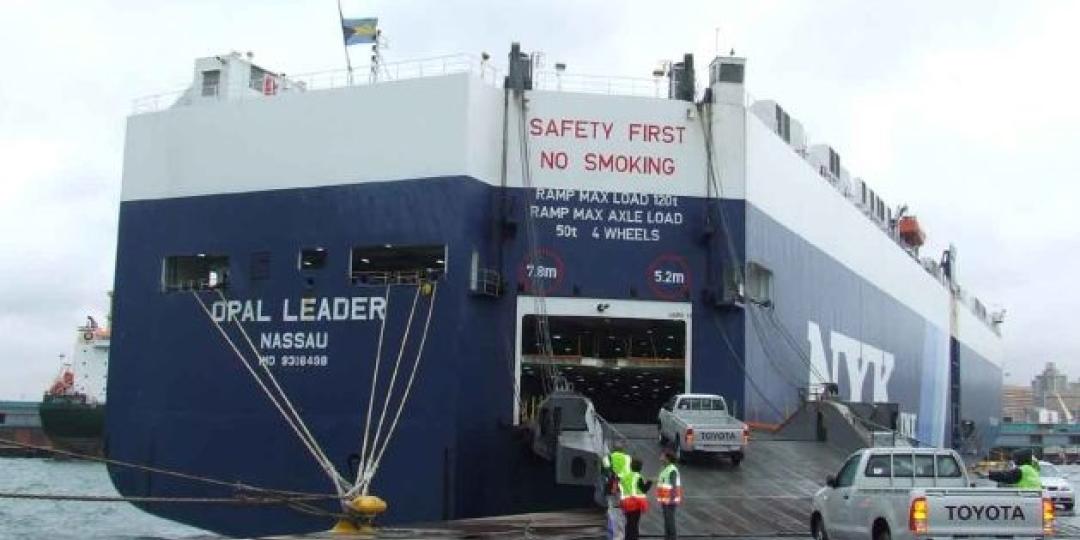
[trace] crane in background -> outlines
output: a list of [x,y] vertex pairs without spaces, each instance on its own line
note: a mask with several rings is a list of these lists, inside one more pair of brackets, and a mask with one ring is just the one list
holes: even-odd
[[1064,416],[1067,423],[1073,423],[1073,416],[1070,410],[1065,401],[1062,397],[1059,392],[1055,391],[1053,393],[1057,399],[1059,403]]

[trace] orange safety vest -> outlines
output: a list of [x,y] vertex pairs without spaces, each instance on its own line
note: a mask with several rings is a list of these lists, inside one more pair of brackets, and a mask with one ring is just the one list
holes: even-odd
[[681,504],[682,500],[683,492],[681,484],[681,478],[675,465],[669,463],[660,473],[657,482],[657,499],[660,504],[665,505],[676,505]]

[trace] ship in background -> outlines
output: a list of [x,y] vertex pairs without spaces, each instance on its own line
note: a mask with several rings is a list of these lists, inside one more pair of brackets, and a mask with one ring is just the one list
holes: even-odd
[[[954,248],[939,258],[919,253],[925,237],[913,215],[894,209],[844,166],[836,149],[808,142],[799,122],[774,101],[753,100],[745,89],[746,59],[719,56],[708,65],[705,90],[698,88],[691,55],[646,79],[585,77],[539,70],[515,44],[503,73],[484,60],[458,56],[380,66],[370,79],[347,85],[344,73],[285,78],[236,53],[197,59],[193,84],[182,93],[145,100],[128,120],[115,285],[115,325],[106,439],[111,458],[265,487],[326,493],[332,485],[233,354],[218,327],[243,347],[240,323],[336,468],[351,477],[362,441],[374,372],[385,389],[400,345],[412,356],[426,342],[414,386],[372,489],[392,504],[384,522],[399,523],[548,510],[592,504],[592,488],[555,483],[553,469],[530,454],[521,434],[552,390],[552,373],[592,400],[598,412],[613,422],[652,423],[662,402],[682,390],[723,394],[742,420],[778,425],[825,392],[850,403],[889,405],[882,427],[924,444],[985,453],[997,430],[1001,407],[1001,319],[959,285]],[[326,520],[280,508],[206,508],[164,504],[146,509],[173,520],[234,536],[326,529]],[[231,496],[230,489],[111,466],[112,481],[127,496]],[[433,314],[429,330],[420,325],[428,308]],[[378,372],[374,356],[386,344]]]
[[72,360],[64,363],[49,389],[45,392],[39,410],[43,430],[54,448],[81,455],[100,456],[103,452],[106,387],[110,342],[110,329],[100,326],[93,317],[87,317],[87,323],[77,329]]

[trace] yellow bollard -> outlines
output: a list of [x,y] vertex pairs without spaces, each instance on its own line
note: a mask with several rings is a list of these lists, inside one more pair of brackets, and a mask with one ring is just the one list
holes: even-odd
[[378,515],[384,513],[388,507],[387,503],[379,497],[371,495],[362,495],[345,502],[343,505],[349,517],[339,520],[330,531],[333,534],[365,536],[373,536],[375,532],[374,521]]

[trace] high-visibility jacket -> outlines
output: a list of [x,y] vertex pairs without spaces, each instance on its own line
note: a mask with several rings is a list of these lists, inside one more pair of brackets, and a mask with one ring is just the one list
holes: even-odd
[[661,471],[657,480],[657,499],[660,504],[665,505],[676,505],[681,504],[683,493],[681,482],[681,477],[678,470],[675,465],[668,463]]
[[640,488],[642,477],[640,473],[632,471],[620,477],[620,505],[623,510],[629,512],[643,512],[648,508],[648,503],[646,495]]
[[613,473],[621,479],[626,474],[630,472],[630,465],[631,459],[629,455],[624,452],[618,451],[612,451],[609,455],[604,457],[603,464],[605,468],[611,469]]
[[1019,467],[1021,474],[1020,480],[1015,485],[1016,487],[1024,489],[1041,489],[1042,487],[1040,473],[1036,467],[1030,464],[1024,464]]

